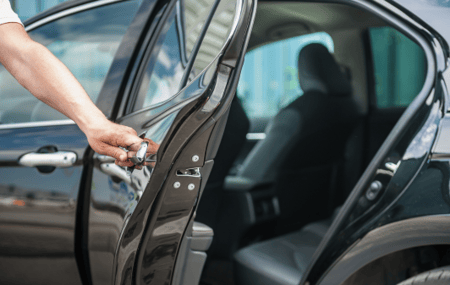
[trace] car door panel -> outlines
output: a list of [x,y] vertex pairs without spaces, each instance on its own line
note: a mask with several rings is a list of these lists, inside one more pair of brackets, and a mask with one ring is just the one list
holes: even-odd
[[[189,81],[187,86],[170,99],[120,118],[118,122],[134,129],[140,134],[160,144],[155,165],[146,166],[143,170],[134,170],[129,179],[122,179],[101,169],[100,161],[95,162],[91,191],[91,204],[89,216],[89,254],[91,269],[94,284],[169,284],[172,277],[180,244],[188,226],[193,220],[195,208],[212,166],[214,157],[220,141],[229,106],[233,97],[242,64],[242,59],[248,39],[248,32],[254,19],[255,1],[244,1],[246,6],[241,7],[240,22],[235,22],[238,33],[227,39],[226,46],[221,52],[223,56],[216,59],[199,75]],[[108,256],[108,261],[100,265],[104,256]],[[129,102],[139,102],[131,97]],[[109,222],[103,216],[111,216]],[[122,198],[123,206],[117,203]],[[137,178],[141,183],[133,183]],[[101,239],[102,232],[107,234]],[[239,6],[244,4],[238,0]],[[219,62],[227,62],[226,66]]]
[[[143,195],[153,171],[152,167],[144,167],[143,170],[134,170],[130,176],[124,168],[115,165],[113,160],[105,161],[99,156],[94,157],[94,166],[92,178],[91,192],[90,197],[89,222],[89,254],[92,277],[94,284],[113,284],[113,268],[118,248],[118,246],[124,238],[123,231],[128,222],[130,217],[134,212]],[[172,113],[147,129],[147,137],[160,144],[175,118],[177,113]],[[109,170],[106,168],[114,168],[114,170]]]
[[[0,129],[0,197],[0,267],[3,271],[0,275],[0,284],[56,284],[70,276],[66,284],[81,284],[76,262],[74,245],[75,240],[76,217],[78,197],[83,168],[82,161],[85,150],[88,144],[85,136],[73,122],[66,125],[35,127],[22,128]],[[51,146],[60,151],[68,151],[76,153],[77,159],[73,166],[65,168],[54,168],[44,173],[36,167],[26,167],[19,164],[19,158],[24,154],[36,152],[44,146]],[[53,268],[53,275],[49,277],[46,268]]]
[[[0,94],[1,105],[0,110],[0,202],[0,284],[87,284],[89,277],[84,270],[83,243],[83,211],[86,189],[85,177],[89,177],[86,152],[89,155],[89,146],[85,135],[73,121],[67,119],[61,114],[40,102],[14,80],[4,68],[0,65],[0,73],[2,88]],[[29,35],[36,41],[44,45],[60,59],[71,71],[95,101],[116,51],[138,7],[138,1],[101,1],[93,3],[80,2],[65,9],[63,4],[44,16],[38,16],[24,23]],[[64,159],[76,155],[75,162],[67,163]],[[61,152],[67,152],[69,156],[63,156]],[[58,167],[51,166],[56,161]],[[37,166],[29,167],[39,162]]]
[[[110,284],[109,276],[116,266],[116,280],[127,280],[130,271],[122,268],[133,267],[136,253],[136,245],[140,242],[150,210],[154,207],[155,200],[158,194],[167,176],[168,169],[174,169],[172,165],[175,158],[189,138],[202,124],[208,118],[207,114],[197,114],[193,122],[185,123],[185,116],[189,115],[194,107],[199,105],[199,100],[205,97],[205,86],[198,88],[202,79],[200,76],[176,96],[186,100],[176,104],[171,101],[162,106],[126,117],[120,123],[132,127],[139,133],[145,132],[145,137],[161,145],[157,157],[157,168],[146,167],[142,170],[134,170],[129,181],[118,181],[116,177],[101,172],[96,168],[94,169],[93,182],[91,189],[91,207],[89,217],[89,253],[93,280],[99,284]],[[176,240],[181,241],[180,227],[185,227],[189,219],[178,217],[191,215],[193,199],[198,195],[198,191],[187,190],[187,185],[191,183],[200,188],[200,177],[180,177],[179,181],[186,191],[186,195],[179,195],[180,200],[171,201],[168,207],[176,213],[169,216],[186,222],[179,222],[177,227],[172,226],[168,227],[175,231]],[[176,170],[199,167],[203,164],[207,142],[214,126],[213,122],[203,134],[202,144],[195,145],[201,150],[198,162]],[[107,236],[99,237],[98,232],[105,228],[115,229]],[[136,180],[143,172],[144,176],[141,183],[132,185],[131,181]],[[125,197],[122,206],[118,205],[115,196]],[[159,243],[174,242],[174,237],[167,239],[159,239]],[[156,258],[159,254],[155,254],[155,262],[160,265],[161,259]],[[172,270],[173,264],[167,262],[168,270]],[[103,274],[107,267],[111,268],[109,274]],[[171,223],[164,218],[162,223]],[[114,180],[120,184],[114,187]],[[153,280],[158,283],[160,276]],[[111,215],[110,219],[102,218]],[[208,176],[204,171],[201,175]],[[175,141],[171,145],[168,141]],[[106,198],[104,192],[109,193]],[[103,202],[99,202],[101,195]],[[115,220],[114,224],[108,220]],[[106,255],[109,261],[105,262]],[[161,275],[167,276],[166,272]],[[133,198],[129,200],[132,194]]]

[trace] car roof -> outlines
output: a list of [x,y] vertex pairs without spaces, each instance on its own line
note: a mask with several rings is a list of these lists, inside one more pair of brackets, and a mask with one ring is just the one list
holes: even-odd
[[379,26],[385,26],[386,23],[369,13],[357,8],[347,5],[332,3],[309,2],[293,1],[284,1],[273,0],[269,1],[262,1],[259,3],[251,38],[249,44],[249,50],[268,43],[288,38],[318,32],[330,32],[349,29],[358,29],[362,31],[368,27]]

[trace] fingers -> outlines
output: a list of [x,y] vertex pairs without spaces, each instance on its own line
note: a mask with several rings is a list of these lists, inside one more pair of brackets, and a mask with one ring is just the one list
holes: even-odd
[[117,143],[118,145],[128,149],[129,150],[138,151],[140,147],[140,145],[143,140],[137,136],[137,134],[135,130],[127,127],[125,127],[123,134],[123,135],[118,137]]
[[124,162],[116,160],[115,163],[117,165],[123,167],[132,167],[135,165],[130,161],[126,161]]
[[101,154],[113,157],[117,160],[121,162],[123,162],[127,161],[128,157],[127,156],[127,152],[117,147],[106,145],[108,144],[104,144],[102,148]]
[[144,141],[148,142],[147,154],[156,154],[158,150],[160,145],[156,143],[150,139],[146,138],[144,138]]

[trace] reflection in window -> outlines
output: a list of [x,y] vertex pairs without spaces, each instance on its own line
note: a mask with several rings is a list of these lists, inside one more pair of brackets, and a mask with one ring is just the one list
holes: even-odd
[[279,110],[287,105],[303,94],[299,84],[298,75],[298,56],[302,48],[307,45],[313,43],[320,43],[327,47],[330,52],[334,52],[334,46],[332,38],[326,33],[322,32],[291,38],[266,45],[251,51],[246,54],[245,61],[241,74],[237,92],[237,96],[240,98],[247,115],[250,118],[264,118],[271,117],[277,114]]
[[184,9],[184,26],[186,38],[186,55],[188,59],[196,42],[200,34],[203,29],[205,22],[208,17],[215,0],[185,0],[182,1]]
[[388,27],[383,27],[379,28],[371,28],[370,31],[374,69],[376,99],[378,108],[407,107],[419,93],[423,86],[425,80],[426,70],[426,61],[424,52],[418,45],[404,35],[392,28]]
[[[180,49],[181,47],[176,25],[175,17],[174,13],[165,25],[170,26],[165,34],[163,30],[157,44],[161,47],[154,47],[155,51],[160,50],[155,58],[151,59],[149,63],[141,85],[139,94],[145,93],[144,102],[141,104],[137,103],[135,108],[139,109],[143,107],[147,107],[165,101],[175,95],[179,90],[180,84],[184,71],[184,67],[182,64]],[[137,97],[141,98],[144,97],[140,95]]]
[[200,73],[212,62],[222,49],[224,44],[230,33],[236,13],[236,9],[237,1],[221,1],[214,15],[210,25],[208,28],[200,47],[199,52],[195,59],[193,69],[190,77],[191,79]]
[[[104,80],[119,45],[126,30],[138,8],[138,4],[134,1],[130,1],[97,8],[65,17],[28,32],[32,38],[45,46],[66,65],[85,89],[91,98],[95,102],[98,96]],[[0,123],[12,123],[66,119],[63,115],[39,101],[24,88],[8,73],[4,67],[0,65],[0,98],[1,102],[0,109]]]
[[208,17],[215,0],[180,0],[176,9],[172,13],[161,32],[156,45],[153,50],[140,86],[137,101],[134,106],[134,111],[166,101],[178,93],[188,60]]

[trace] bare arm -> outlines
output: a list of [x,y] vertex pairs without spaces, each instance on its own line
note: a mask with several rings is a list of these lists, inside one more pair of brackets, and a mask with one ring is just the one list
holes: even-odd
[[[58,60],[49,50],[29,37],[22,25],[15,23],[0,24],[0,61],[6,68],[18,81],[22,85],[40,100],[62,113],[74,121],[86,135],[91,146],[97,153],[113,156],[120,165],[132,166],[131,162],[127,162],[127,153],[117,146],[134,149],[139,147],[141,140],[133,129],[110,122],[91,100],[81,85],[63,63]],[[149,144],[149,152],[156,152],[156,144]]]

